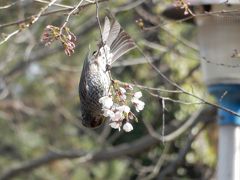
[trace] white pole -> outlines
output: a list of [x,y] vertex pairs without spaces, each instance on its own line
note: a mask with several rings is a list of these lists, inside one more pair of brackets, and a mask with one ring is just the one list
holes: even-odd
[[219,132],[219,141],[218,148],[219,146],[218,158],[217,179],[220,180],[240,180],[240,126],[228,125],[220,125]]

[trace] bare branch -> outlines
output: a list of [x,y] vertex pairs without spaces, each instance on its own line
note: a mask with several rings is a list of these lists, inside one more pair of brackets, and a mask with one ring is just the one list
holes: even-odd
[[[70,8],[74,9],[74,7],[72,6],[62,4],[56,3],[54,3],[54,6],[66,8]],[[33,0],[36,2],[47,4],[49,3],[49,1],[41,0]]]
[[[0,176],[0,180],[5,180],[16,176],[22,173],[25,173],[52,162],[57,160],[68,159],[80,158],[81,159],[80,163],[85,163],[107,161],[118,158],[126,156],[135,155],[139,154],[155,146],[159,143],[159,140],[154,137],[147,135],[131,143],[122,144],[117,146],[104,149],[97,152],[89,153],[77,150],[74,150],[66,152],[50,152],[36,159],[24,162],[15,166],[6,168],[7,170],[3,172]],[[176,136],[171,135],[173,132],[175,135],[175,131],[180,127],[178,127],[173,130],[167,129],[167,134],[164,138],[165,142],[173,140]],[[211,111],[202,111],[195,119],[195,124],[200,121],[205,120],[201,117],[211,117],[204,113],[211,113]]]
[[[18,25],[22,23],[24,23],[30,21],[32,18],[32,16],[30,16],[24,19],[8,23],[4,24],[0,24],[0,28],[9,27],[9,26]],[[74,7],[72,8],[67,8],[59,9],[51,11],[44,13],[41,14],[41,17],[45,16],[49,16],[50,15],[64,12],[68,12],[72,10]],[[86,3],[79,7],[78,11],[79,9],[79,11],[85,8],[94,4],[96,3]],[[104,2],[109,0],[100,0],[98,1],[99,3]]]
[[206,122],[197,132],[197,133],[193,135],[192,133],[190,134],[184,147],[185,148],[182,148],[178,154],[177,158],[172,162],[165,168],[161,171],[157,179],[160,180],[165,179],[165,176],[175,171],[180,164],[184,161],[185,157],[189,151],[193,142],[206,126],[207,124]]
[[0,10],[9,8],[13,6],[17,3],[17,1],[3,6],[0,6]]

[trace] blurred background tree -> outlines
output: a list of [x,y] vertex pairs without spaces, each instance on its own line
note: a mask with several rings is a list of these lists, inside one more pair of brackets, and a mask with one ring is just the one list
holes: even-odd
[[65,55],[61,42],[55,41],[49,46],[45,46],[40,40],[46,25],[62,26],[69,14],[81,1],[59,0],[50,6],[50,2],[43,0],[1,0],[0,5],[0,31],[1,35],[0,44],[0,146],[0,179],[71,179],[75,180],[104,179],[118,180],[123,179],[210,179],[215,177],[217,129],[215,125],[215,109],[204,106],[204,102],[184,93],[160,76],[159,72],[153,69],[153,66],[158,69],[168,78],[179,85],[192,94],[211,100],[202,82],[202,75],[199,69],[198,51],[193,38],[196,32],[194,26],[190,23],[173,22],[164,18],[161,14],[166,7],[174,3],[170,1],[144,0],[131,0],[99,1],[99,15],[102,23],[108,9],[112,12],[123,27],[130,35],[151,61],[150,64],[137,49],[130,52],[114,64],[112,68],[113,77],[121,81],[131,83],[142,90],[144,95],[145,108],[138,116],[139,122],[134,124],[134,130],[128,133],[111,129],[107,123],[103,127],[96,129],[87,129],[81,125],[79,108],[78,87],[83,61],[90,46],[93,50],[99,41],[99,32],[94,1],[83,1],[79,8],[70,17],[66,25],[77,37],[75,53],[70,56]]

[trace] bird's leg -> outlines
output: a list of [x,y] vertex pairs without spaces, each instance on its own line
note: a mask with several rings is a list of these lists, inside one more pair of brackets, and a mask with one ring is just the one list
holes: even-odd
[[111,85],[109,86],[108,93],[110,93],[111,87],[112,84],[114,87],[114,81],[112,77],[110,69],[111,69],[111,65],[109,64],[107,64],[106,67],[106,73],[110,74],[109,75],[110,81],[111,81]]
[[110,64],[107,64],[106,67],[106,71],[110,72],[111,68],[112,68]]

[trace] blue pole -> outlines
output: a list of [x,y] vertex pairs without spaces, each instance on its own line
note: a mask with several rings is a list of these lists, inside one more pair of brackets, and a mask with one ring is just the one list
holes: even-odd
[[[218,151],[218,157],[217,178],[219,180],[240,180],[240,117],[237,116],[223,110],[219,109],[218,112],[219,134]],[[235,112],[240,114],[240,84],[218,84],[209,86],[209,92],[217,98],[219,105],[230,109]]]
[[[219,84],[215,85],[212,85],[208,87],[209,92],[215,96],[217,98],[219,105],[230,109],[235,112],[239,114],[240,114],[240,84]],[[218,121],[219,125],[231,125],[240,126],[240,117],[234,115],[221,109],[219,109],[218,112]]]

